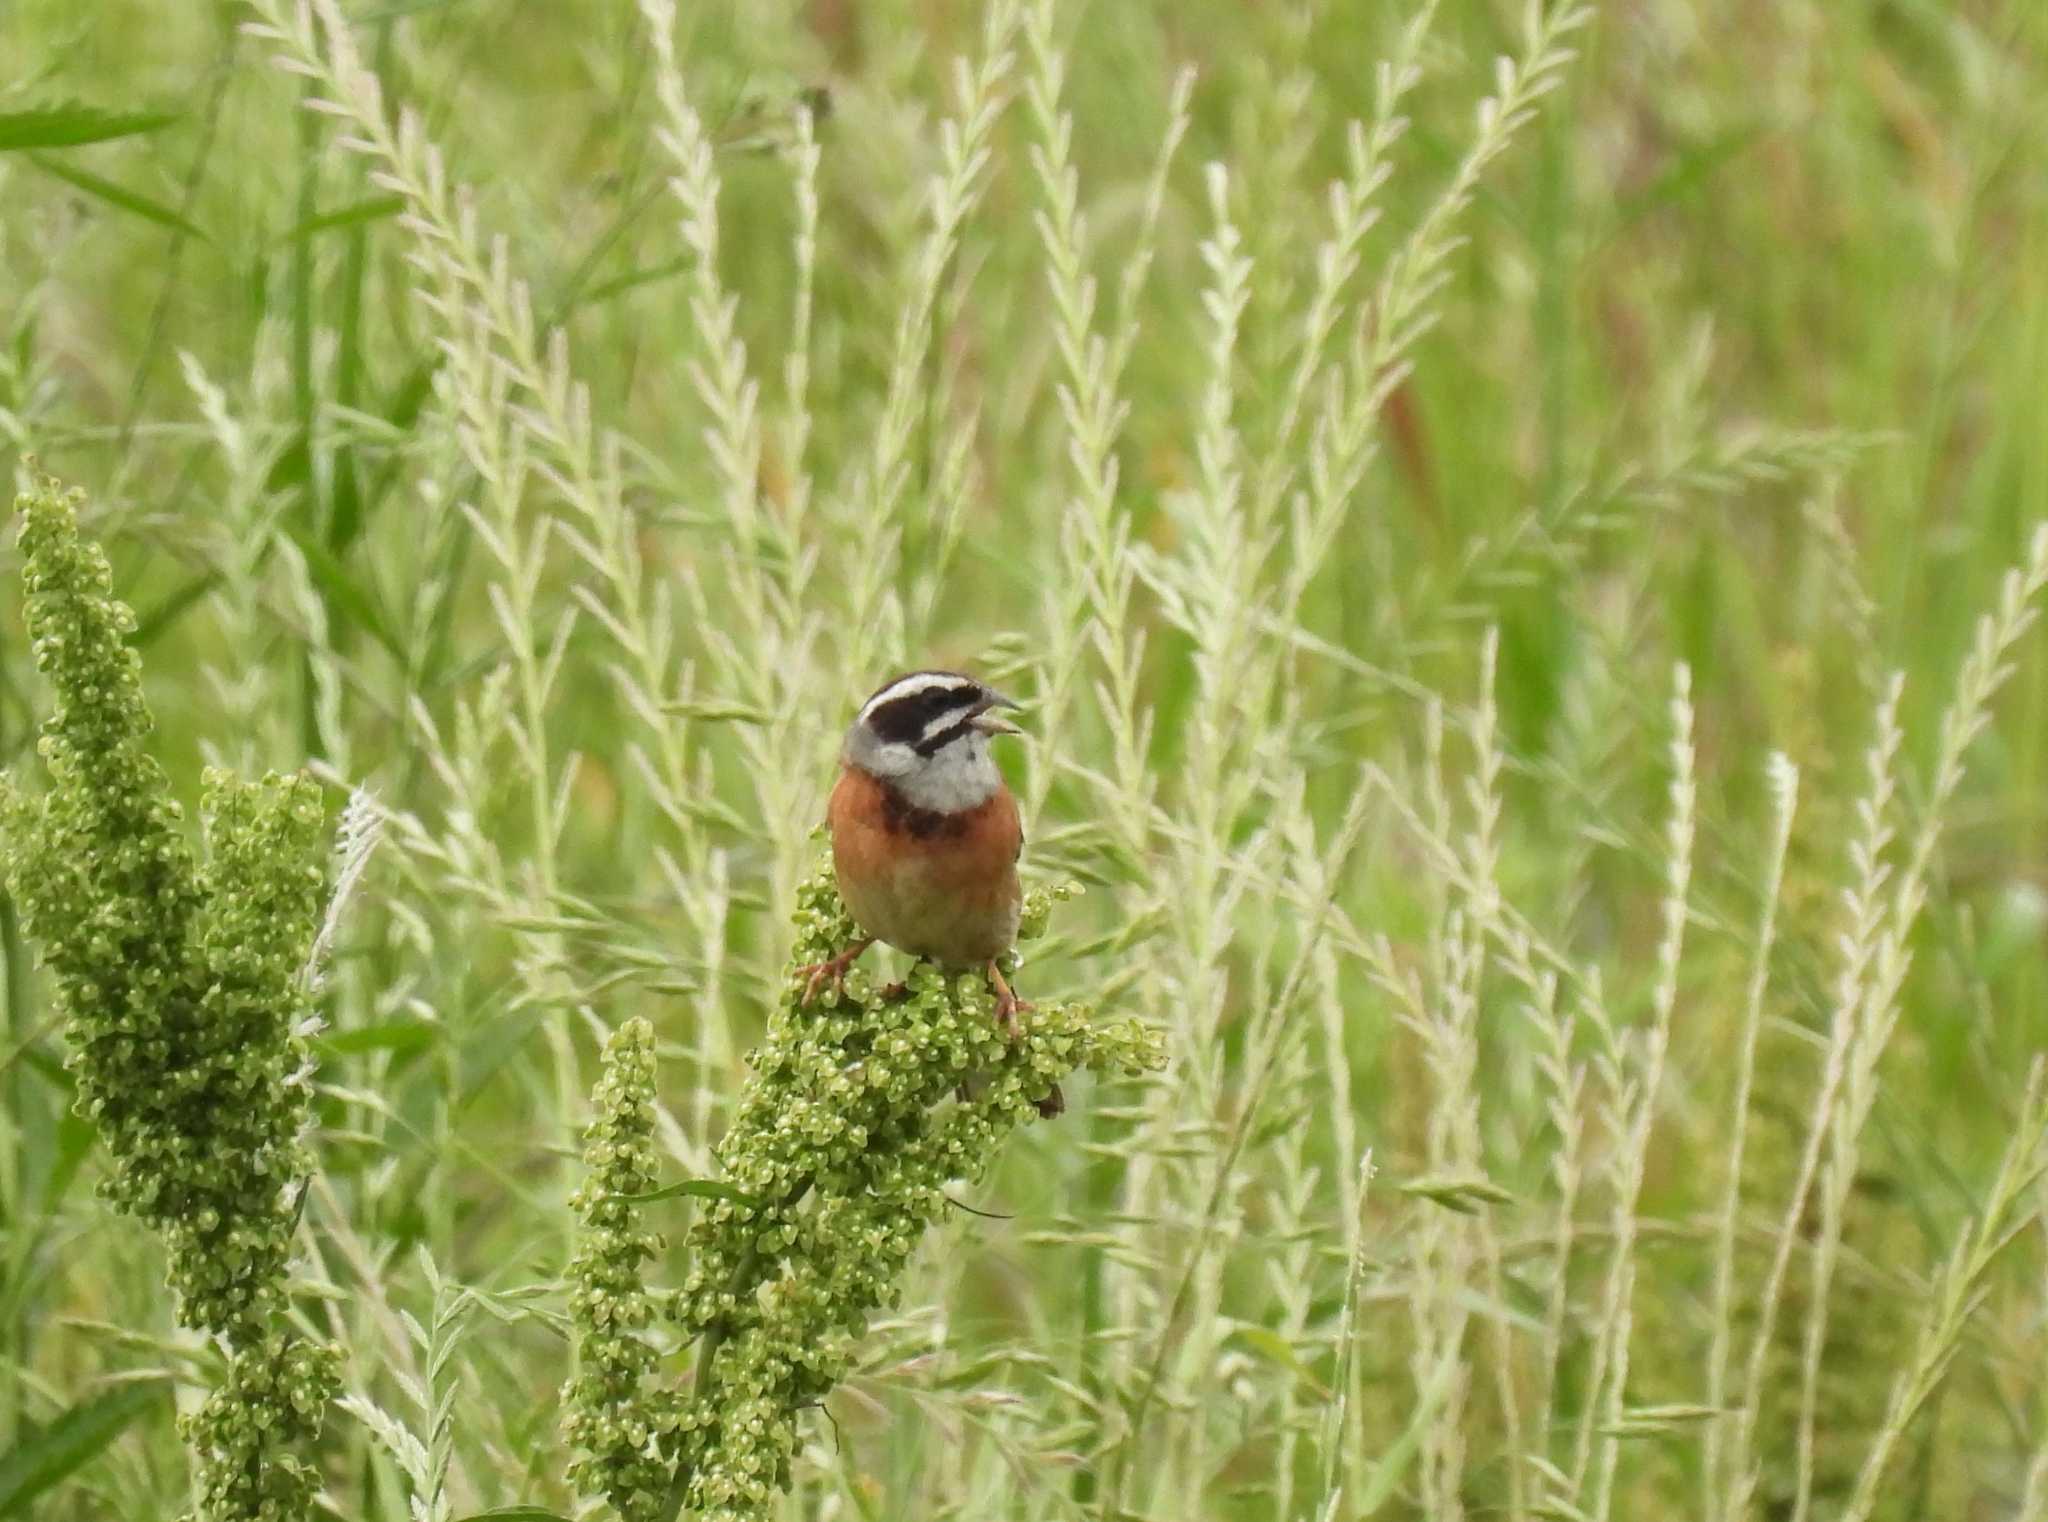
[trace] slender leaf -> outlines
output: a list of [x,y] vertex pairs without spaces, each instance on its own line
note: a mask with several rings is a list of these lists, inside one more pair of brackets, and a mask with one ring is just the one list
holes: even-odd
[[67,1108],[55,1125],[55,1155],[43,1189],[42,1212],[46,1217],[62,1202],[98,1133],[93,1124]]
[[383,613],[373,590],[352,575],[347,567],[313,534],[294,534],[294,541],[303,555],[310,581],[326,600],[330,614],[337,612],[361,627],[402,664],[405,660],[405,653]]
[[575,305],[582,307],[595,305],[645,285],[675,276],[692,268],[696,262],[693,256],[686,255],[648,267],[633,270],[591,286]]
[[178,119],[176,112],[109,112],[74,102],[0,113],[0,151],[68,147],[154,131]]
[[0,1460],[0,1518],[23,1516],[31,1501],[94,1459],[140,1414],[161,1401],[168,1387],[161,1379],[125,1384],[105,1393],[74,1405],[50,1423],[24,1436]]
[[114,207],[205,242],[211,242],[202,230],[174,209],[114,182],[42,153],[30,153],[30,161],[39,169]]
[[403,196],[391,194],[366,198],[327,212],[317,214],[297,223],[280,237],[280,242],[298,242],[322,232],[353,227],[390,217],[403,210],[405,203]]
[[392,1019],[373,1024],[334,1031],[321,1038],[318,1044],[323,1052],[338,1056],[353,1055],[375,1051],[389,1051],[404,1054],[411,1054],[425,1049],[441,1038],[444,1028],[433,1022],[416,1019]]
[[1264,1361],[1290,1373],[1319,1400],[1329,1400],[1330,1392],[1316,1377],[1285,1337],[1270,1328],[1253,1325],[1239,1325],[1226,1337],[1224,1345],[1240,1347]]
[[136,629],[129,637],[130,645],[139,648],[145,647],[161,636],[186,611],[210,593],[222,579],[220,573],[209,571],[196,576],[164,598],[157,606],[139,618]]

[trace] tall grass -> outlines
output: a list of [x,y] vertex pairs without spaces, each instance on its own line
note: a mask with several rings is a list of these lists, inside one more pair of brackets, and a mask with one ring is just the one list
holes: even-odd
[[[0,448],[83,485],[137,625],[159,759],[189,803],[202,766],[297,767],[374,799],[384,839],[332,948],[290,1315],[344,1360],[317,1460],[323,1515],[456,1517],[521,1502],[582,1516],[560,1427],[584,1130],[606,1040],[648,1021],[658,1103],[640,1120],[663,1175],[708,1179],[777,1000],[838,738],[862,694],[905,665],[968,665],[1027,700],[1030,739],[1005,760],[1026,812],[1028,877],[1087,886],[1028,950],[1023,991],[1142,1020],[1167,1044],[1158,1076],[1082,1082],[925,1241],[839,1390],[801,1422],[788,1517],[1881,1517],[2045,1516],[2041,797],[2048,788],[2048,672],[2033,619],[2047,573],[2048,19],[2029,0],[1612,8],[1435,0],[1399,7],[852,3],[525,8],[259,0],[223,7],[18,7],[0,150]],[[86,1187],[111,1167],[76,1116],[49,982],[6,905],[0,1127],[1,1480],[66,1518],[178,1514],[192,1478],[163,1403],[111,1397],[167,1376],[189,1410],[214,1381],[210,1352],[175,1327],[160,1249]],[[0,737],[24,786],[44,697],[19,632],[0,635]],[[692,1199],[641,1206],[656,1286],[684,1281]],[[79,1430],[71,1462],[13,1480]]]

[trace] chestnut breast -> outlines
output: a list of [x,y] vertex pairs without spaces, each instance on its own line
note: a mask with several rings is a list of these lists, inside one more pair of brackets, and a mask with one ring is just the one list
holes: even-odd
[[915,808],[894,788],[851,765],[843,769],[827,807],[838,884],[847,908],[866,932],[899,949],[954,967],[978,966],[1008,950],[1014,941],[1022,901],[1016,866],[1023,834],[1014,798],[1005,787],[974,808],[944,813]]

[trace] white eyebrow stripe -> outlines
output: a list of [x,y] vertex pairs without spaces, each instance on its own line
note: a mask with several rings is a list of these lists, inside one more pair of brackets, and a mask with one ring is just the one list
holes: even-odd
[[948,687],[966,690],[976,685],[972,680],[956,674],[943,672],[921,672],[907,676],[885,688],[868,701],[859,714],[859,719],[863,721],[870,719],[878,708],[893,701],[935,689]]
[[919,737],[918,743],[922,744],[931,740],[941,733],[960,726],[966,720],[967,710],[958,708],[948,711],[927,722]]

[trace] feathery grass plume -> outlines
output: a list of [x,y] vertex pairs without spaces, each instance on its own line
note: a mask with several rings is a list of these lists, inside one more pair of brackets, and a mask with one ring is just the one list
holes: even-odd
[[[802,980],[792,980],[771,1020],[731,1126],[716,1148],[723,1179],[693,1190],[704,1197],[686,1239],[690,1267],[668,1310],[697,1351],[689,1390],[649,1387],[655,1358],[644,1332],[655,1301],[640,1279],[661,1238],[635,1224],[635,1199],[651,1192],[654,1079],[650,1027],[633,1021],[610,1040],[585,1155],[593,1174],[578,1199],[584,1223],[572,1269],[580,1370],[568,1387],[567,1434],[582,1452],[573,1474],[581,1486],[604,1490],[627,1522],[673,1518],[681,1508],[726,1522],[763,1517],[790,1481],[799,1412],[820,1402],[849,1370],[855,1343],[873,1311],[894,1305],[910,1253],[944,1211],[948,1183],[978,1180],[1013,1129],[1032,1120],[1049,1089],[1077,1069],[1135,1075],[1163,1064],[1159,1036],[1133,1021],[1097,1024],[1085,1004],[1041,1004],[1014,1040],[1003,1033],[981,974],[947,975],[920,963],[899,999],[885,996],[857,969],[842,989],[801,1004]],[[860,938],[824,868],[799,888],[795,956],[799,963],[826,960]],[[1033,890],[1020,934],[1040,933],[1058,892]]]
[[1777,1322],[1796,1248],[1806,1240],[1804,1224],[1836,1096],[1845,1080],[1862,992],[1885,914],[1885,891],[1891,875],[1884,858],[1895,836],[1890,817],[1897,784],[1898,753],[1905,739],[1897,716],[1904,680],[1896,673],[1886,682],[1875,713],[1874,736],[1865,758],[1867,789],[1854,806],[1858,829],[1846,850],[1852,881],[1841,895],[1847,925],[1836,938],[1839,964],[1823,1071],[1768,1267],[1755,1293],[1755,1324],[1746,1358],[1742,1400],[1729,1426],[1721,1517],[1745,1516],[1761,1479],[1754,1451],[1769,1369],[1777,1347]]
[[[1305,455],[1310,476],[1291,529],[1297,555],[1287,567],[1285,607],[1298,608],[1349,512],[1351,497],[1377,444],[1377,413],[1387,394],[1376,387],[1370,395],[1371,414],[1344,414],[1345,388],[1338,368],[1324,364],[1331,340],[1347,309],[1345,294],[1357,274],[1366,237],[1381,220],[1380,193],[1392,176],[1392,154],[1407,133],[1406,98],[1422,79],[1421,57],[1438,9],[1437,0],[1419,0],[1390,53],[1376,68],[1373,109],[1369,123],[1354,122],[1347,141],[1347,175],[1329,188],[1331,231],[1317,248],[1315,291],[1302,317],[1302,340],[1287,380],[1254,497],[1254,520],[1269,523]],[[1394,370],[1402,356],[1387,348],[1366,359],[1364,380]],[[1321,389],[1306,451],[1296,446],[1296,432],[1314,389]],[[1383,285],[1377,296],[1382,303],[1396,292]]]
[[[1460,1358],[1472,1312],[1475,1237],[1463,1219],[1475,1206],[1462,1200],[1455,1208],[1424,1208],[1418,1215],[1411,1282],[1415,1336],[1410,1361],[1418,1399],[1445,1379],[1438,1418],[1430,1423],[1420,1447],[1419,1489],[1426,1514],[1457,1522],[1463,1518],[1471,1373]],[[1465,1145],[1477,1132],[1476,1035],[1484,954],[1481,930],[1470,917],[1453,908],[1431,938],[1432,994],[1416,1027],[1434,1087],[1426,1129],[1426,1157],[1433,1177],[1449,1180],[1475,1165]]]
[[1961,784],[1969,748],[1990,720],[1989,704],[2010,673],[2009,651],[2036,620],[2035,602],[2048,579],[2048,525],[2030,538],[2027,558],[2004,575],[1997,606],[1979,617],[1970,651],[1959,670],[1954,698],[1941,717],[1927,806],[1892,886],[1888,910],[1875,941],[1867,976],[1844,993],[1854,1001],[1848,1033],[1850,1045],[1839,1101],[1828,1117],[1828,1155],[1820,1178],[1821,1231],[1813,1259],[1811,1301],[1805,1331],[1794,1522],[1802,1522],[1809,1513],[1815,1463],[1818,1396],[1823,1347],[1828,1331],[1831,1278],[1844,1233],[1844,1215],[1857,1174],[1862,1133],[1877,1098],[1877,1067],[1900,1017],[1900,993],[1911,959],[1909,939],[1925,901],[1928,875],[1945,822],[1945,810]]
[[[809,744],[815,709],[802,687],[814,664],[817,561],[803,539],[814,493],[803,459],[808,440],[809,332],[815,275],[819,150],[809,109],[799,109],[792,154],[798,224],[793,261],[799,271],[784,387],[792,416],[780,444],[787,491],[762,490],[763,467],[775,458],[763,427],[760,384],[741,327],[741,302],[721,277],[720,178],[709,133],[688,92],[676,45],[674,0],[640,0],[639,11],[652,51],[652,77],[661,119],[654,135],[674,167],[667,187],[678,208],[680,239],[689,252],[688,305],[697,348],[687,370],[706,420],[702,437],[723,529],[714,548],[716,574],[688,572],[677,578],[723,700],[750,710],[754,721],[730,728],[755,798],[755,818],[776,821],[800,818],[812,809],[808,773],[785,763]],[[724,902],[706,895],[701,884],[723,868],[711,860],[705,830],[680,830],[681,869],[668,874],[685,885],[694,917],[703,922],[723,914]],[[708,1061],[733,1069],[739,1040],[713,986],[707,986],[698,1020]],[[767,888],[773,902],[788,898],[806,867],[807,841],[784,829],[773,834],[773,869]],[[620,694],[632,707],[636,688],[622,677]],[[649,724],[668,726],[667,714],[643,714]]]
[[1905,1434],[1906,1427],[1944,1379],[1958,1351],[1967,1324],[1988,1293],[1984,1283],[1994,1260],[2042,1216],[2038,1186],[2048,1165],[2048,1068],[2038,1056],[2030,1069],[2013,1134],[1976,1221],[1959,1240],[1935,1280],[1927,1313],[1911,1356],[1894,1381],[1884,1419],[1870,1447],[1849,1502],[1841,1514],[1845,1522],[1866,1522],[1874,1509],[1889,1464]]
[[1636,1071],[1610,1079],[1617,1146],[1612,1164],[1614,1249],[1602,1300],[1601,1322],[1593,1360],[1595,1388],[1604,1373],[1605,1431],[1595,1471],[1591,1516],[1602,1522],[1610,1515],[1621,1435],[1626,1429],[1627,1391],[1638,1267],[1635,1254],[1645,1173],[1662,1091],[1689,909],[1696,816],[1695,762],[1690,670],[1682,663],[1676,667],[1669,711],[1672,723],[1670,801],[1665,853],[1666,876],[1651,1014]]
[[29,630],[38,666],[58,694],[39,747],[53,785],[37,800],[0,779],[5,874],[55,983],[77,1078],[79,1111],[97,1125],[115,1165],[102,1190],[118,1209],[142,1218],[164,1237],[180,1320],[221,1340],[227,1379],[183,1426],[199,1462],[200,1515],[212,1522],[301,1516],[315,1478],[288,1450],[313,1437],[334,1386],[336,1353],[281,1331],[292,1226],[311,1161],[300,1137],[307,1119],[309,1059],[301,1028],[310,1004],[303,974],[324,904],[323,812],[317,786],[303,775],[248,782],[209,772],[204,807],[207,856],[196,860],[163,772],[144,746],[153,724],[143,700],[132,612],[112,596],[108,560],[77,528],[77,497],[47,478],[19,498]]
[[[1179,952],[1167,976],[1167,993],[1182,1012],[1170,1029],[1177,1082],[1170,1093],[1157,1094],[1141,1150],[1156,1154],[1159,1163],[1132,1182],[1139,1208],[1172,1218],[1202,1210],[1203,1232],[1178,1279],[1129,1423],[1135,1446],[1162,1380],[1176,1386],[1185,1372],[1212,1367],[1224,1333],[1215,1312],[1220,1284],[1212,1249],[1238,1235],[1227,1229],[1212,1240],[1209,1227],[1235,1213],[1237,1180],[1221,1169],[1212,1178],[1201,1154],[1172,1155],[1167,1136],[1185,1119],[1218,1126],[1225,1109],[1225,1042],[1218,1036],[1231,1010],[1230,980],[1216,975],[1230,954],[1249,880],[1240,867],[1251,862],[1269,871],[1276,842],[1269,831],[1237,844],[1231,837],[1264,779],[1260,768],[1240,764],[1249,729],[1242,716],[1267,711],[1267,694],[1245,686],[1247,651],[1252,643],[1251,610],[1259,603],[1256,569],[1265,547],[1248,544],[1241,507],[1242,447],[1235,412],[1240,330],[1253,270],[1230,205],[1230,179],[1224,164],[1211,162],[1204,173],[1211,230],[1199,248],[1209,278],[1203,290],[1205,321],[1201,398],[1194,427],[1192,481],[1164,499],[1178,554],[1136,562],[1159,595],[1164,614],[1187,639],[1194,694],[1182,731],[1183,755],[1178,803],[1188,830],[1173,843],[1172,872],[1181,896],[1173,927]],[[1168,1434],[1181,1451],[1163,1473],[1176,1487],[1160,1504],[1182,1514],[1198,1507],[1198,1480],[1213,1464],[1206,1423],[1195,1421]]]
[[[1466,793],[1472,824],[1466,836],[1475,875],[1489,896],[1497,895],[1500,877],[1501,769],[1504,760],[1498,736],[1499,712],[1495,694],[1498,657],[1498,630],[1489,628],[1481,646],[1479,703],[1474,717],[1472,743],[1476,756],[1476,775],[1468,782]],[[1473,1084],[1469,1096],[1461,1096],[1452,1130],[1455,1169],[1469,1178],[1485,1179],[1486,1158],[1479,1112],[1479,979],[1483,979],[1489,918],[1497,916],[1498,903],[1484,902],[1472,916],[1470,955],[1476,963],[1472,1007],[1464,1011],[1464,1028],[1445,1031],[1447,1044],[1464,1048],[1446,1067],[1461,1069]],[[1514,1377],[1512,1330],[1504,1313],[1490,1316],[1495,1368],[1495,1395],[1508,1452],[1519,1456],[1524,1446],[1521,1404]],[[1485,1296],[1493,1306],[1505,1306],[1501,1244],[1487,1213],[1475,1211],[1467,1224],[1483,1267]],[[1525,1476],[1519,1463],[1511,1462],[1507,1473],[1510,1522],[1521,1522],[1526,1514]]]
[[[908,261],[908,279],[900,296],[883,404],[873,426],[873,449],[852,491],[834,496],[835,529],[846,546],[850,597],[841,651],[841,674],[859,680],[897,657],[908,633],[901,596],[890,583],[902,549],[904,524],[917,518],[913,482],[915,431],[921,420],[944,428],[925,403],[931,388],[925,367],[947,276],[955,261],[965,225],[988,189],[995,131],[1006,104],[1018,10],[1015,0],[998,0],[984,8],[980,62],[955,61],[954,82],[959,111],[940,128],[939,165],[927,181],[929,227]],[[950,557],[957,525],[942,521],[925,558],[936,574]]]
[[1707,1428],[1701,1470],[1704,1494],[1701,1516],[1712,1516],[1718,1489],[1727,1418],[1727,1380],[1734,1307],[1736,1233],[1749,1128],[1751,1100],[1770,969],[1799,784],[1799,770],[1783,753],[1773,753],[1766,766],[1773,807],[1759,922],[1744,1005],[1731,1112],[1726,1177],[1716,1221],[1712,1332],[1705,1403],[1720,1413]]
[[[1078,551],[1072,574],[1048,580],[1041,684],[1033,706],[1040,732],[1050,741],[1065,738],[1093,647],[1105,662],[1112,687],[1099,693],[1107,726],[1118,744],[1117,780],[1130,796],[1149,796],[1152,782],[1136,749],[1135,656],[1126,623],[1133,576],[1127,551],[1130,526],[1117,510],[1120,467],[1116,451],[1130,410],[1121,387],[1135,334],[1136,302],[1157,251],[1157,228],[1168,170],[1188,126],[1192,75],[1184,72],[1176,82],[1163,137],[1107,327],[1098,321],[1097,283],[1087,266],[1091,235],[1073,160],[1074,120],[1066,104],[1066,58],[1055,36],[1056,0],[1033,0],[1023,27],[1029,65],[1024,85],[1036,138],[1029,153],[1043,204],[1034,217],[1044,254],[1062,379],[1056,384],[1072,485],[1059,516]],[[1143,855],[1142,810],[1126,807],[1105,810],[1121,837],[1116,843],[1134,864]],[[1049,763],[1032,765],[1026,791],[1026,817],[1035,816],[1057,772]]]
[[[687,757],[690,728],[666,703],[673,687],[674,622],[646,570],[625,504],[618,440],[597,427],[561,328],[536,316],[532,291],[511,266],[503,241],[486,238],[467,190],[454,180],[415,110],[389,113],[379,76],[365,64],[345,14],[332,0],[293,5],[257,0],[247,31],[271,47],[278,66],[309,81],[308,107],[343,123],[338,145],[364,158],[372,183],[403,201],[400,223],[413,241],[407,258],[421,277],[412,290],[442,328],[433,387],[451,422],[480,497],[463,512],[494,567],[489,604],[511,665],[509,692],[484,691],[467,713],[488,722],[485,745],[506,742],[514,764],[485,767],[491,781],[507,775],[523,785],[527,831],[523,872],[510,869],[476,808],[452,810],[437,854],[451,865],[450,885],[482,897],[499,923],[522,939],[519,967],[530,999],[549,1007],[572,1005],[557,913],[561,882],[558,857],[576,766],[557,755],[547,721],[580,614],[589,613],[617,650],[610,672],[635,720],[636,760],[660,816],[682,829],[704,791],[694,786]],[[564,1021],[546,1027],[563,1127],[582,1087]],[[595,573],[601,592],[578,591],[569,607],[556,610],[545,601],[564,546]],[[416,699],[409,716],[436,769],[449,770],[458,758],[442,753],[439,732]],[[566,513],[536,514],[530,502],[543,485]]]
[[[207,674],[216,697],[219,731],[202,742],[211,763],[245,772],[284,752],[292,709],[277,689],[270,666],[241,658],[256,641],[263,617],[264,568],[276,538],[272,523],[279,501],[265,485],[276,454],[237,417],[224,388],[212,381],[197,356],[188,352],[178,355],[184,376],[217,447],[227,478],[208,527],[206,554],[219,571],[219,606],[224,648],[231,653],[229,669],[214,668]],[[257,362],[258,385],[279,367]],[[275,350],[275,331],[266,329],[267,347]]]
[[[2041,1434],[2037,1425],[2033,1453],[2028,1465],[2023,1494],[2013,1517],[2013,1522],[2044,1522],[2048,1517],[2048,1434]],[[2048,1289],[2048,1285],[2036,1285],[2036,1295]],[[2037,1264],[2036,1273],[2042,1272]]]
[[[1295,685],[1283,680],[1288,644],[1305,635],[1299,610],[1346,518],[1376,438],[1378,414],[1433,320],[1462,217],[1483,174],[1525,127],[1572,57],[1567,39],[1587,13],[1568,4],[1527,7],[1522,48],[1497,71],[1495,91],[1479,104],[1471,143],[1446,187],[1390,257],[1352,353],[1324,362],[1356,251],[1370,226],[1372,207],[1434,8],[1420,7],[1380,85],[1373,129],[1355,140],[1351,179],[1332,207],[1334,226],[1282,397],[1272,458],[1262,463],[1245,438],[1257,393],[1240,378],[1250,361],[1241,331],[1255,290],[1274,277],[1255,266],[1239,226],[1227,166],[1208,166],[1209,236],[1202,242],[1204,369],[1191,432],[1192,479],[1162,500],[1176,535],[1169,554],[1133,544],[1129,557],[1159,601],[1161,618],[1185,639],[1193,696],[1180,722],[1182,754],[1173,833],[1177,962],[1163,982],[1180,1006],[1178,1083],[1169,1102],[1155,1104],[1128,1196],[1137,1212],[1176,1222],[1198,1207],[1205,1228],[1239,1210],[1240,1182],[1181,1162],[1171,1135],[1181,1126],[1223,1136],[1233,1157],[1239,1125],[1226,1117],[1226,1043],[1218,1037],[1232,1013],[1230,991],[1242,960],[1257,966],[1267,951],[1239,928],[1243,896],[1274,836],[1269,820],[1301,758],[1277,738],[1294,733]],[[1143,1422],[1155,1392],[1214,1366],[1225,1275],[1205,1238],[1177,1286],[1115,1470],[1120,1488],[1138,1471]],[[1203,1480],[1217,1462],[1208,1423],[1185,1423],[1149,1466],[1166,1484],[1142,1499],[1119,1489],[1120,1503],[1184,1513],[1203,1504]],[[1289,516],[1278,511],[1291,478],[1289,437],[1312,396],[1309,488]],[[1276,606],[1286,610],[1277,639],[1265,637]],[[1253,1002],[1262,1023],[1283,1005]]]
[[1934,856],[1972,744],[1989,722],[1989,705],[2011,672],[2010,651],[2036,620],[2035,602],[2048,582],[2048,524],[2032,533],[2024,560],[2006,571],[1996,606],[1981,616],[1938,729],[1928,800],[1901,863],[1885,860],[1897,836],[1892,820],[1898,752],[1904,738],[1897,717],[1904,678],[1894,675],[1879,706],[1877,738],[1870,753],[1870,793],[1858,804],[1859,833],[1849,852],[1856,883],[1845,897],[1849,926],[1843,933],[1824,1069],[1762,1296],[1760,1323],[1749,1354],[1747,1388],[1730,1455],[1730,1514],[1744,1510],[1758,1480],[1751,1463],[1764,1368],[1793,1249],[1810,1200],[1819,1200],[1819,1229],[1811,1253],[1811,1297],[1803,1333],[1793,1515],[1803,1519],[1813,1497],[1822,1355],[1828,1324],[1828,1299],[1866,1123],[1876,1099],[1878,1066],[1899,1019],[1901,992],[1911,960],[1910,938],[1925,903]]

